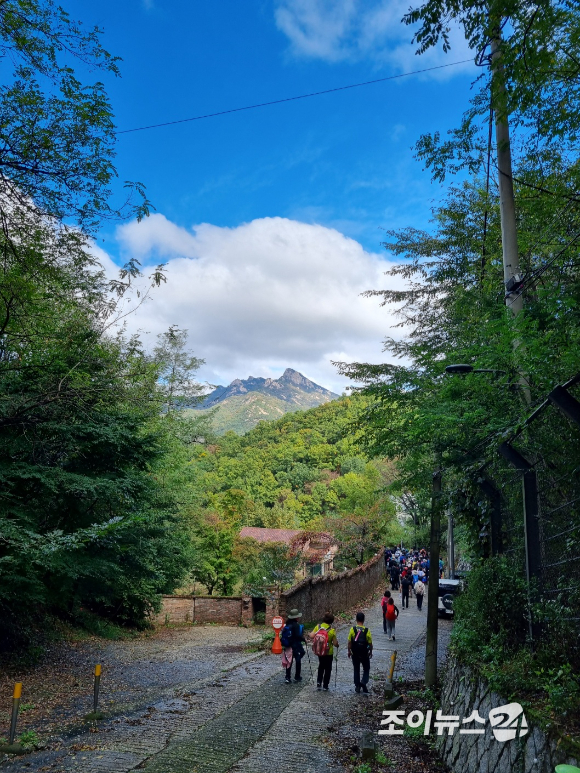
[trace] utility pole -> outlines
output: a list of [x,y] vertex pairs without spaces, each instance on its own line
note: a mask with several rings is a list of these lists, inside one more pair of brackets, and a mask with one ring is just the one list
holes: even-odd
[[[518,316],[523,309],[523,296],[521,289],[523,279],[520,272],[517,237],[517,231],[509,123],[503,61],[500,47],[502,34],[498,31],[491,43],[491,68],[496,87],[496,102],[494,109],[497,161],[498,165],[502,244],[505,293],[505,302],[514,317]],[[531,405],[531,395],[529,385],[524,376],[520,375],[520,382],[526,403]],[[514,351],[520,347],[520,340],[513,340]]]
[[499,85],[498,91],[499,103],[494,108],[497,159],[499,174],[499,185],[504,281],[506,288],[506,302],[515,317],[524,309],[522,296],[517,290],[521,280],[519,263],[516,220],[510,140],[509,121],[505,101],[506,96],[503,64],[501,60],[500,39],[499,35],[491,42],[491,66],[493,74]]
[[427,626],[426,655],[425,662],[425,684],[426,688],[435,687],[437,680],[438,621],[439,566],[440,515],[441,501],[441,471],[437,470],[433,475],[430,544],[429,567]]

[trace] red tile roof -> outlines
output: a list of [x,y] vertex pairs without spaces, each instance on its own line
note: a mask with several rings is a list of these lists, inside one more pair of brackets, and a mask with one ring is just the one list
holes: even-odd
[[275,529],[256,527],[243,527],[240,533],[240,538],[248,537],[260,542],[275,542],[291,544],[292,540],[300,534],[301,530],[281,529]]

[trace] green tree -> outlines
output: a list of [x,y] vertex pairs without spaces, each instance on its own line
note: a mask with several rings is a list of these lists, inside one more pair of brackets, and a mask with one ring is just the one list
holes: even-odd
[[489,65],[491,40],[499,41],[502,69],[492,74],[488,68],[480,77],[481,87],[475,94],[459,128],[449,130],[447,140],[442,141],[439,133],[422,136],[417,145],[418,154],[432,170],[436,179],[443,180],[446,174],[467,168],[473,174],[480,173],[487,146],[487,120],[491,103],[502,115],[509,115],[513,130],[521,130],[521,144],[518,149],[535,165],[539,179],[532,190],[559,194],[542,181],[542,161],[569,148],[573,155],[579,128],[580,64],[579,7],[574,0],[455,0],[426,0],[405,14],[403,22],[415,26],[414,40],[419,54],[439,45],[447,52],[451,49],[450,30],[453,24],[462,28],[478,64]]
[[260,545],[256,563],[250,568],[246,567],[244,578],[244,592],[249,595],[259,597],[265,597],[272,593],[278,594],[295,583],[297,573],[303,565],[303,559],[301,554],[292,550],[289,546],[279,543],[269,543]]
[[59,305],[52,320],[51,338],[26,351],[27,366],[10,370],[14,349],[1,362],[2,422],[0,429],[0,483],[3,493],[0,503],[0,604],[6,632],[13,629],[34,610],[45,609],[72,615],[81,605],[125,622],[142,623],[147,612],[156,606],[160,593],[169,592],[185,573],[187,546],[171,497],[160,497],[150,473],[164,450],[163,433],[158,421],[154,394],[156,374],[135,341],[103,339],[73,302],[68,310]]
[[[119,59],[110,55],[101,45],[99,28],[85,29],[64,10],[49,0],[4,0],[0,5],[0,58],[3,62],[4,81],[0,87],[0,142],[2,146],[0,161],[2,197],[0,208],[5,235],[15,247],[15,236],[27,222],[16,216],[23,210],[35,212],[59,222],[72,222],[85,233],[94,233],[103,218],[118,217],[123,209],[110,204],[111,184],[116,175],[114,164],[115,126],[111,106],[102,83],[97,80],[91,83],[83,82],[75,72],[75,65],[83,71],[119,74]],[[140,197],[137,206],[127,208],[141,217],[149,211],[142,184],[125,183],[128,190]]]
[[211,595],[216,588],[224,595],[230,595],[239,576],[239,567],[234,558],[234,549],[238,533],[237,524],[228,521],[213,513],[207,513],[196,517],[192,527],[193,558],[191,575],[193,579],[203,584]]
[[163,398],[165,412],[170,413],[199,401],[204,387],[195,381],[195,374],[204,361],[193,356],[186,348],[188,335],[186,330],[181,330],[176,326],[171,326],[167,331],[157,336],[157,345],[153,351],[153,358],[159,370],[158,392]]
[[[147,202],[125,208],[110,205],[110,185],[114,176],[114,124],[103,84],[82,82],[72,67],[78,63],[83,71],[117,71],[117,63],[99,44],[99,30],[85,31],[49,0],[6,0],[0,4],[0,56],[6,66],[0,92],[0,137],[3,150],[0,160],[0,582],[0,611],[3,637],[18,635],[24,621],[47,611],[74,617],[80,606],[130,624],[144,624],[148,612],[158,606],[160,594],[171,591],[183,578],[188,564],[188,541],[173,494],[156,486],[158,466],[170,446],[167,428],[159,419],[158,370],[136,338],[115,337],[110,333],[120,316],[117,299],[126,294],[139,270],[136,262],[128,263],[116,280],[109,282],[89,249],[89,239],[104,218],[147,214]],[[164,280],[159,266],[150,277],[154,284]]]

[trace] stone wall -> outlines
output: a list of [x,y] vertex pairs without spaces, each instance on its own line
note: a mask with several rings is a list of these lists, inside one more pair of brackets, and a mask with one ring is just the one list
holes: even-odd
[[154,624],[181,623],[211,623],[243,625],[249,625],[252,621],[252,605],[251,598],[247,597],[188,596],[163,596],[161,611],[154,618]]
[[[330,611],[335,614],[353,607],[372,592],[384,576],[384,566],[383,553],[381,552],[362,565],[339,574],[310,577],[281,594],[279,602],[279,613],[284,617],[291,609],[296,608],[302,612],[302,619],[306,621],[319,621],[326,611]],[[266,613],[266,620],[270,621],[273,610],[269,607]]]
[[[452,736],[445,735],[437,737],[438,751],[453,773],[554,773],[556,765],[565,763],[578,766],[578,761],[569,756],[558,741],[550,738],[527,718],[529,729],[526,735],[507,742],[497,742],[487,722],[485,733],[480,735],[460,735],[457,730]],[[486,683],[471,670],[458,664],[453,658],[449,658],[445,670],[441,700],[442,715],[456,715],[461,719],[469,717],[473,710],[477,710],[481,718],[487,720],[489,711],[508,703],[502,697],[490,691]]]
[[[328,575],[308,578],[280,595],[280,599],[271,596],[266,602],[266,625],[277,614],[284,616],[291,608],[298,608],[302,613],[302,619],[306,621],[318,621],[327,610],[336,613],[351,608],[371,593],[384,576],[383,555],[381,551],[363,565],[336,575]],[[172,623],[208,623],[252,625],[253,615],[252,599],[247,597],[189,596],[163,596],[161,611],[152,620],[157,625]]]

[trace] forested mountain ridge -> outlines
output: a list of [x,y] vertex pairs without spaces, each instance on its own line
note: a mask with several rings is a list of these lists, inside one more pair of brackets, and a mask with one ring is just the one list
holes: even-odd
[[212,425],[218,435],[231,430],[241,435],[253,428],[261,421],[271,421],[279,418],[288,412],[311,408],[338,399],[338,395],[322,387],[291,368],[287,368],[279,379],[252,377],[244,380],[236,379],[228,386],[218,386],[194,409],[204,411],[219,409],[212,415]]
[[294,407],[290,404],[272,396],[255,391],[244,394],[234,395],[219,403],[216,408],[206,409],[199,412],[210,414],[212,430],[218,435],[222,435],[229,431],[233,431],[237,434],[244,434],[252,429],[261,421],[272,421],[278,419],[288,412],[299,409],[298,405]]
[[[385,460],[370,460],[365,451],[358,425],[369,404],[366,398],[354,396],[337,399],[305,411],[288,412],[276,421],[263,422],[242,436],[230,432],[218,438],[206,437],[192,444],[177,443],[159,476],[163,488],[173,493],[182,504],[180,511],[182,522],[190,524],[193,550],[192,577],[210,591],[214,588],[227,595],[231,593],[235,583],[253,568],[258,559],[238,541],[242,526],[295,529],[330,532],[340,547],[339,566],[351,566],[364,561],[381,546],[396,539],[400,530],[395,515],[395,504],[390,494],[390,485],[393,481],[393,464]],[[195,421],[195,413],[175,412],[176,422]],[[257,574],[260,581],[269,573],[261,568]]]

